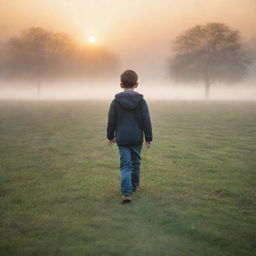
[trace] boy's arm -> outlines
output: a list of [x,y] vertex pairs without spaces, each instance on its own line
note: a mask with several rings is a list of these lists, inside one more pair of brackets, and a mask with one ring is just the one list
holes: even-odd
[[110,141],[114,140],[116,127],[117,115],[116,109],[115,106],[115,100],[113,100],[110,106],[108,114],[108,118],[107,131],[107,137],[109,141],[110,139]]
[[142,115],[143,127],[145,138],[146,143],[150,143],[153,139],[152,130],[151,120],[147,104],[145,100],[143,99],[142,111]]

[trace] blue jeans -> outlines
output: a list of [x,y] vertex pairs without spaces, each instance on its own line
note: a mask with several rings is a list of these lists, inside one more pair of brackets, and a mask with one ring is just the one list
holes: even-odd
[[119,150],[120,158],[120,168],[121,180],[120,178],[121,184],[121,191],[122,195],[127,196],[131,196],[132,192],[132,188],[139,186],[140,180],[140,165],[141,159],[140,154],[142,147],[141,143],[140,145],[124,146],[118,146]]

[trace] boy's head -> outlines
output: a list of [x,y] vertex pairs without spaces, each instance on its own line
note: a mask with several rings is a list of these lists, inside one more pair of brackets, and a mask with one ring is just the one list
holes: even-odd
[[121,88],[136,88],[138,85],[138,75],[132,70],[127,70],[123,72],[120,77],[121,83]]

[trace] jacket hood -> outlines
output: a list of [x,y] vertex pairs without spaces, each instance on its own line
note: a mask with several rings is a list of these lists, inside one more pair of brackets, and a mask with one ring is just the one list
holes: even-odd
[[115,96],[116,101],[124,108],[128,110],[132,110],[136,109],[136,108],[143,97],[143,95],[133,91],[125,91],[117,94]]

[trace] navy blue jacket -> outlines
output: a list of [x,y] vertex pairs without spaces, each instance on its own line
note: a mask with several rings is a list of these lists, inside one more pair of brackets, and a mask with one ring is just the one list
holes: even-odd
[[109,140],[115,139],[118,145],[122,146],[131,145],[137,145],[143,143],[143,132],[146,142],[152,141],[152,129],[150,116],[147,104],[143,97],[143,95],[133,91],[125,91],[115,95],[115,99],[111,103],[108,115],[107,136]]

